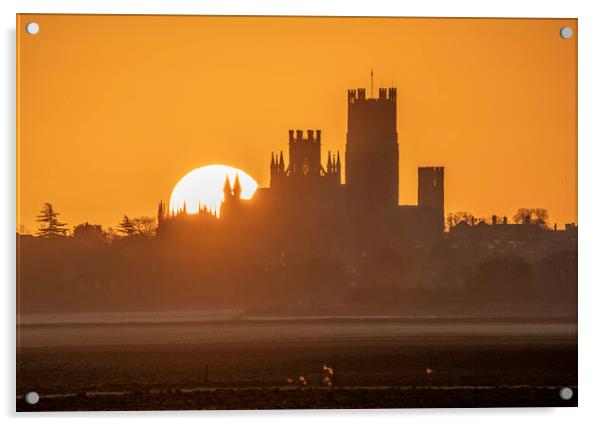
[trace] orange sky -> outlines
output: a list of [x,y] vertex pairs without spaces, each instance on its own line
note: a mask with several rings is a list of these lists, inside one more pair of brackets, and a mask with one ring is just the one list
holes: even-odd
[[[417,166],[445,165],[445,211],[466,210],[480,216],[511,215],[520,207],[548,207],[552,222],[577,222],[577,20],[565,19],[506,19],[292,18],[157,16],[21,15],[17,21],[18,49],[18,221],[29,231],[36,231],[35,217],[45,201],[51,202],[70,226],[86,221],[114,227],[123,215],[155,215],[159,199],[168,200],[173,187],[190,169],[218,162],[244,169],[263,186],[269,185],[269,152],[287,148],[288,129],[323,129],[323,151],[344,149],[346,125],[346,89],[370,86],[369,71],[374,68],[376,86],[398,87],[398,129],[400,149],[400,204],[417,204]],[[576,33],[572,40],[561,39],[558,30],[568,24]],[[40,32],[33,37],[23,29],[30,20],[40,23]]]

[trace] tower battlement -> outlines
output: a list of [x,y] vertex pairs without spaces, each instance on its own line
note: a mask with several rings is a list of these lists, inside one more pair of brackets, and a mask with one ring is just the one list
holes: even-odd
[[396,103],[396,88],[378,88],[378,98],[366,98],[366,88],[359,88],[357,89],[352,89],[348,90],[348,103],[353,104],[364,101],[376,102],[380,102],[384,101]]
[[307,137],[304,137],[304,133],[303,130],[289,130],[289,143],[303,143],[301,142],[318,143],[318,145],[321,141],[321,130],[307,130]]
[[426,174],[424,175],[430,174],[433,176],[441,176],[442,178],[444,171],[444,167],[440,166],[429,166],[427,167],[419,167],[419,173],[421,173]]

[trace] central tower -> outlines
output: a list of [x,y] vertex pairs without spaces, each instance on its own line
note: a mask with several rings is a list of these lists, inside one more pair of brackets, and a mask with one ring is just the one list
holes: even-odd
[[382,212],[396,208],[398,204],[399,149],[397,140],[396,117],[396,88],[379,88],[378,98],[366,98],[365,89],[361,88],[356,90],[348,90],[348,108],[345,180],[348,207],[355,213],[370,212]]

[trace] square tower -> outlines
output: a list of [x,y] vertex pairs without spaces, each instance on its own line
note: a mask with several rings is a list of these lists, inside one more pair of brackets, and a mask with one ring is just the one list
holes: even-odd
[[378,92],[378,98],[366,98],[365,89],[348,90],[348,113],[346,151],[345,155],[346,165],[345,172],[347,199],[348,206],[353,213],[375,213],[392,210],[398,206],[399,152],[396,124],[396,88],[380,88]]
[[314,134],[313,130],[307,130],[307,138],[303,138],[303,130],[289,130],[289,175],[320,176],[322,171],[321,160],[321,131],[317,130]]
[[444,167],[419,167],[418,172],[418,205],[421,211],[421,223],[433,233],[439,233],[443,232],[444,226]]

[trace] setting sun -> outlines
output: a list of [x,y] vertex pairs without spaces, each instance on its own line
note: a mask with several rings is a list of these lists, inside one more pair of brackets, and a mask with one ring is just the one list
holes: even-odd
[[231,185],[233,185],[238,174],[241,186],[241,199],[250,199],[257,189],[258,184],[252,177],[242,170],[230,166],[222,165],[210,165],[195,169],[187,174],[177,183],[172,192],[170,199],[169,206],[170,212],[174,213],[185,208],[187,213],[196,213],[201,209],[205,208],[219,216],[219,209],[224,197],[223,192],[224,184],[227,177],[230,181]]

